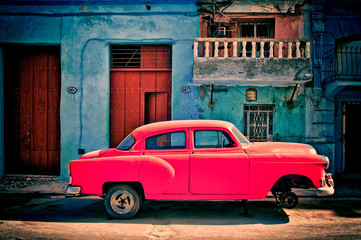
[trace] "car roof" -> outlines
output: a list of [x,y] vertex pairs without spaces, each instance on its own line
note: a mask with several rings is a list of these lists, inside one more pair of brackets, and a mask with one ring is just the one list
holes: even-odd
[[231,123],[226,121],[218,120],[175,120],[171,121],[166,121],[153,123],[141,126],[132,131],[132,135],[136,138],[140,138],[146,134],[148,134],[154,132],[183,128],[200,127],[222,128],[230,129],[231,128],[235,126]]

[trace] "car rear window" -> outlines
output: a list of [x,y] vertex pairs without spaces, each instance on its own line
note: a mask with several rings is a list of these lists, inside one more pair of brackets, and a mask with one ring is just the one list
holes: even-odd
[[148,149],[159,150],[180,149],[185,149],[186,147],[186,136],[185,132],[170,132],[172,133],[167,133],[153,136],[145,139],[145,148]]
[[117,149],[125,151],[130,149],[132,147],[135,142],[135,139],[134,138],[130,133],[119,145],[117,148]]

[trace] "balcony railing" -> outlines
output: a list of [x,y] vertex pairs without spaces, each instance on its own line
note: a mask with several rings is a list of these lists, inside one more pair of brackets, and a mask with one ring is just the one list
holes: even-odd
[[258,58],[262,59],[267,58],[286,58],[290,59],[295,58],[310,58],[310,40],[290,39],[260,39],[238,38],[194,38],[194,58]]
[[335,51],[335,49],[331,49],[325,52],[323,60],[323,68],[324,78],[325,82],[337,80],[344,81],[361,81],[361,47],[353,46],[345,46],[347,47],[340,48]]

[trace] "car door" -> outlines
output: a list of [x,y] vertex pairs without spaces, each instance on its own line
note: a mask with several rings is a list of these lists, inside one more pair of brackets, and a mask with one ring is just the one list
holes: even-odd
[[226,130],[218,129],[195,129],[197,128],[191,130],[192,140],[192,147],[190,155],[190,189],[193,194],[221,195],[232,194],[248,194],[249,188],[249,160],[247,155],[232,135],[231,133]]
[[189,139],[187,131],[183,129],[184,130],[177,130],[170,132],[161,133],[147,137],[145,138],[144,155],[140,158],[150,156],[156,157],[165,161],[171,165],[174,170],[174,176],[170,184],[165,191],[164,194],[184,194],[188,193],[189,189]]

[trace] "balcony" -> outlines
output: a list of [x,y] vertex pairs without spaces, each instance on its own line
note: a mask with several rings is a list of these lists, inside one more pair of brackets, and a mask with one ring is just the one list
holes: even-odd
[[263,86],[289,86],[298,83],[308,82],[312,80],[310,53],[310,40],[286,39],[258,39],[236,38],[194,38],[194,56],[193,79],[194,84],[242,85]]
[[332,49],[328,50],[324,55],[323,62],[323,83],[328,97],[334,97],[338,93],[345,87],[361,87],[361,46],[347,46],[336,49],[338,50]]

